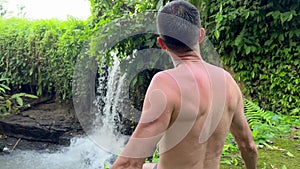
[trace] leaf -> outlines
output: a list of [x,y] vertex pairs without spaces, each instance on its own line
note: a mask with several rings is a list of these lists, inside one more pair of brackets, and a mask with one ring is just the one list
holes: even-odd
[[10,97],[13,99],[17,99],[15,98],[21,97],[25,95],[25,93],[16,93],[17,94],[14,94]]
[[247,55],[251,52],[251,48],[247,46],[246,49],[246,55]]
[[10,79],[8,78],[0,78],[0,81],[8,81]]
[[287,155],[290,157],[294,158],[295,157],[292,153],[288,151],[286,154]]
[[21,97],[17,97],[16,100],[19,106],[23,106],[23,99]]
[[7,108],[11,108],[12,102],[10,100],[6,100],[6,106]]
[[25,93],[24,97],[32,98],[33,99],[37,99],[38,97],[36,95],[28,94]]
[[5,93],[5,89],[0,87],[0,91],[3,93]]
[[163,0],[159,0],[156,6],[156,10],[159,11],[163,6]]
[[234,42],[235,46],[241,46],[241,44],[243,37],[243,32],[241,32],[236,38]]
[[3,84],[0,84],[0,88],[1,87],[7,90],[11,90],[9,87]]
[[29,72],[30,77],[33,73],[34,69],[34,67],[31,67],[30,71]]
[[219,163],[224,164],[231,165],[232,164],[230,160],[223,160]]
[[245,16],[245,19],[248,19],[250,12],[248,10]]
[[281,34],[279,36],[279,41],[283,41],[284,40],[284,36],[285,35]]
[[218,39],[219,39],[219,37],[220,35],[218,30],[215,30],[214,33],[215,38]]
[[38,97],[34,95],[25,93],[15,93],[17,94],[13,94],[11,97],[12,99],[16,99],[20,97],[25,97],[35,99],[39,98]]

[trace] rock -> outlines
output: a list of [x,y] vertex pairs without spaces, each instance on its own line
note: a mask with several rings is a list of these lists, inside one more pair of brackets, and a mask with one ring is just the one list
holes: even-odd
[[[17,145],[15,149],[24,150],[45,150],[49,149],[54,151],[60,149],[58,148],[62,146],[61,145],[53,143],[45,142],[36,141],[21,139],[19,143]],[[18,138],[11,137],[7,137],[3,139],[0,139],[0,144],[4,145],[4,147],[8,147],[9,149],[13,149],[14,145],[16,145]],[[1,152],[0,154],[1,156]]]
[[[74,110],[71,104],[65,104],[63,105],[55,103],[50,104],[44,104],[39,106],[23,112],[18,115],[12,115],[4,119],[0,120],[0,133],[9,136],[30,140],[36,141],[40,141],[54,143],[67,143],[66,138],[67,133],[76,132],[81,130],[81,127],[77,119],[76,119]],[[60,136],[65,136],[61,139],[64,141],[60,141]]]
[[4,147],[2,150],[2,152],[9,154],[11,151],[8,147]]
[[1,143],[0,144],[0,152],[3,152],[4,147],[5,149],[5,144]]

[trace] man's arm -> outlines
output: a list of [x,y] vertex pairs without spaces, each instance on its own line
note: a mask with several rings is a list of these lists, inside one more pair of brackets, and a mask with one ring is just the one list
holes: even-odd
[[238,102],[235,113],[234,114],[233,119],[230,130],[234,137],[237,143],[243,159],[245,163],[247,169],[256,169],[257,167],[257,162],[258,154],[255,143],[253,139],[251,131],[246,118],[244,114],[244,110],[242,96],[240,91],[239,90],[238,97]]
[[155,147],[162,135],[168,127],[170,122],[171,116],[174,108],[171,94],[173,89],[174,89],[171,77],[166,73],[161,72],[155,75],[152,80],[148,88],[145,98],[141,118],[134,132],[126,146],[120,157],[116,160],[111,169],[142,169],[143,164],[145,161],[146,157],[151,156],[155,150]]

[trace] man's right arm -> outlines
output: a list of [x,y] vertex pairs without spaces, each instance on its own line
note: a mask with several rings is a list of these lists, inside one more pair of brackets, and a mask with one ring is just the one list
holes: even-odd
[[247,169],[256,169],[257,167],[257,162],[258,154],[255,143],[252,136],[252,133],[248,124],[245,116],[244,113],[243,101],[241,92],[240,91],[238,87],[238,102],[235,111],[230,129],[231,132],[235,139],[237,143],[243,159],[245,163]]

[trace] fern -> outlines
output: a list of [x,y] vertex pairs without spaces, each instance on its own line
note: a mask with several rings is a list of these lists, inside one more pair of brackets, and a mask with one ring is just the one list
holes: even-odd
[[249,124],[252,129],[254,125],[258,123],[263,124],[263,123],[267,123],[268,125],[272,126],[276,124],[276,122],[274,119],[275,113],[274,113],[270,111],[266,111],[259,107],[258,105],[251,101],[247,99],[244,99],[244,106],[245,114],[247,118]]

